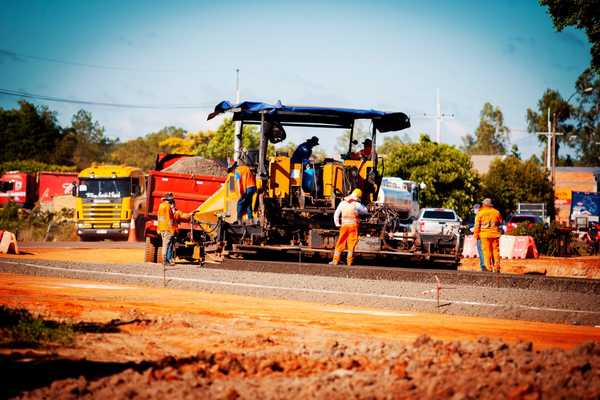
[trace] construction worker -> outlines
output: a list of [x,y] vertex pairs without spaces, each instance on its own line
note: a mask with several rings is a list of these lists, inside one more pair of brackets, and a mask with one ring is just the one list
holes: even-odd
[[499,240],[501,235],[500,226],[502,223],[502,217],[498,210],[494,208],[491,199],[487,198],[483,201],[480,209],[475,218],[474,231],[474,238],[481,241],[483,251],[485,268],[490,271],[500,272]]
[[304,163],[308,161],[312,155],[312,150],[315,146],[319,145],[319,141],[318,137],[314,136],[307,140],[298,146],[294,152],[291,158],[291,163]]
[[173,193],[168,192],[161,198],[161,202],[158,209],[158,219],[157,232],[161,235],[163,251],[164,251],[163,263],[167,265],[174,265],[174,243],[175,223],[176,213]]
[[371,159],[372,151],[372,140],[367,138],[363,142],[363,149],[357,152],[352,153],[351,158],[353,160],[367,160]]
[[[480,269],[482,272],[486,270],[485,265],[482,246],[481,239],[477,239],[476,241],[476,245],[478,257],[479,259]],[[478,213],[480,209],[481,205],[479,204],[475,204],[473,208],[473,213],[475,217]],[[473,226],[474,224],[475,223],[473,219]]]
[[240,160],[239,166],[235,170],[235,175],[236,187],[238,191],[239,199],[237,205],[237,220],[238,224],[242,224],[242,218],[245,211],[246,213],[248,223],[254,223],[253,212],[253,205],[252,203],[253,197],[256,192],[256,178],[254,173],[244,160]]
[[340,227],[340,233],[336,245],[333,260],[329,263],[333,265],[339,265],[341,255],[347,246],[348,251],[347,258],[347,264],[350,266],[353,262],[353,253],[358,241],[358,229],[361,215],[367,215],[368,211],[366,207],[359,202],[362,196],[362,191],[357,188],[339,204],[334,214],[334,222],[336,227]]

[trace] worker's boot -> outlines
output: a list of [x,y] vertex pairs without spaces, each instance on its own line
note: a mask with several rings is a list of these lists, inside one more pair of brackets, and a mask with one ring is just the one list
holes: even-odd
[[333,260],[330,262],[328,263],[331,265],[338,265],[339,263],[341,254],[336,251],[334,254]]

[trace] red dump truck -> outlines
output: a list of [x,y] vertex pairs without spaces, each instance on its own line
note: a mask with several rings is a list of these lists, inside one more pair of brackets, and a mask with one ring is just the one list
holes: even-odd
[[63,172],[43,171],[35,173],[27,173],[16,171],[10,171],[3,174],[0,178],[0,207],[12,201],[21,207],[30,208],[38,201],[43,208],[53,211],[58,211],[53,209],[53,201],[55,197],[61,197],[70,198],[72,193],[73,183],[77,183],[77,172]]
[[[173,193],[177,209],[184,213],[190,213],[194,210],[215,192],[224,184],[226,176],[226,165],[212,160],[205,160],[184,155],[164,154],[158,154],[155,169],[148,172],[147,181],[147,196],[145,234],[145,262],[162,262],[162,247],[161,238],[156,231],[157,225],[157,213],[162,197],[169,192]],[[186,243],[190,233],[191,227],[188,222],[180,222],[176,234],[175,255],[193,260],[199,259],[199,255],[186,252]],[[193,171],[205,172],[208,174],[195,173]]]

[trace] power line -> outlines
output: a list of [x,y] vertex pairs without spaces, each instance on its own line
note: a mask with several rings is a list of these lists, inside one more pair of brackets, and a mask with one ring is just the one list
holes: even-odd
[[96,64],[62,60],[54,58],[43,57],[34,55],[19,53],[6,49],[0,49],[0,54],[11,58],[16,61],[21,61],[18,59],[26,59],[36,61],[66,65],[80,67],[109,70],[135,71],[136,72],[144,71],[159,72],[174,72],[174,69],[163,69],[141,68],[120,66],[116,66]]
[[24,91],[7,89],[0,89],[0,94],[9,96],[25,98],[37,100],[56,102],[94,106],[100,106],[117,108],[140,109],[154,109],[158,110],[173,109],[199,109],[212,110],[214,103],[198,105],[180,104],[164,104],[160,105],[140,104],[127,104],[123,103],[101,102],[85,100],[63,98],[29,93]]

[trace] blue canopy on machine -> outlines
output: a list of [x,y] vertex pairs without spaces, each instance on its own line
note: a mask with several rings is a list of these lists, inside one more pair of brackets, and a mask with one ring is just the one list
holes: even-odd
[[214,111],[208,116],[209,120],[222,113],[230,111],[234,113],[233,120],[254,123],[261,122],[261,115],[265,114],[266,121],[275,121],[288,126],[318,126],[350,129],[356,119],[371,119],[376,129],[380,132],[399,131],[410,127],[410,118],[402,112],[395,112],[391,113],[374,110],[308,106],[285,106],[279,100],[275,105],[264,103],[247,101],[237,104],[232,104],[226,100],[216,105]]

